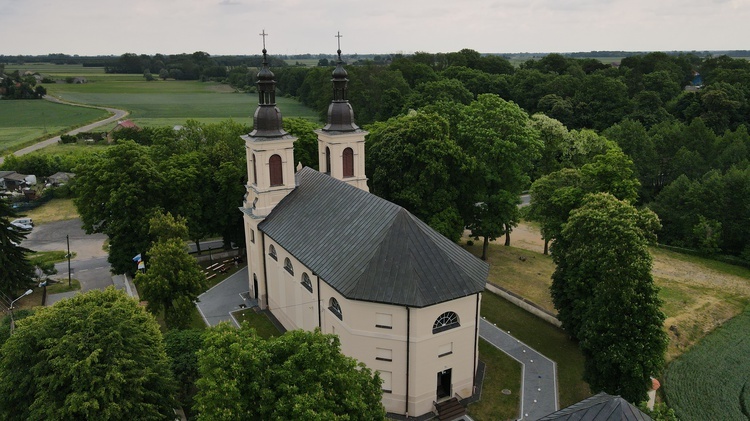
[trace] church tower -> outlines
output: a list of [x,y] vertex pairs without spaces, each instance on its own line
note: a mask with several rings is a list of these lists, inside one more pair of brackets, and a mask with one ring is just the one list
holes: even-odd
[[263,30],[263,59],[262,66],[257,76],[257,86],[259,101],[254,117],[253,131],[240,137],[245,141],[247,160],[248,182],[246,186],[246,195],[241,209],[244,214],[247,254],[251,293],[258,301],[261,308],[266,308],[266,289],[264,284],[258,281],[262,274],[263,244],[262,238],[257,227],[273,209],[295,186],[293,144],[296,138],[284,131],[282,125],[282,115],[275,102],[275,84],[274,75],[268,67],[267,52],[265,45],[266,34]]
[[367,180],[365,173],[365,137],[368,133],[361,129],[355,124],[353,110],[347,98],[348,94],[348,74],[344,68],[341,56],[340,42],[341,34],[335,35],[339,39],[338,58],[337,65],[332,74],[333,92],[333,99],[328,110],[327,123],[324,128],[316,131],[318,136],[319,164],[320,171],[363,190],[368,191]]

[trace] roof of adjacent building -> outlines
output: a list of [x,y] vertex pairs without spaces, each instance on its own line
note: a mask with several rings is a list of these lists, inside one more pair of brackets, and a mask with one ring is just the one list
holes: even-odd
[[488,265],[434,230],[403,208],[344,182],[306,167],[296,173],[296,188],[283,199],[258,227],[262,231],[341,294],[350,299],[417,307],[424,307],[484,291],[488,270]]
[[619,396],[613,396],[603,392],[567,407],[542,418],[539,421],[606,421],[652,421],[650,417],[628,402]]

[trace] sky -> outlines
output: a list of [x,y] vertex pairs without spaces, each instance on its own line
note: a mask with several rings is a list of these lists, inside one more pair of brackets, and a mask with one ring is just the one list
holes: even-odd
[[190,53],[201,50],[212,55],[254,55],[262,49],[261,30],[267,32],[266,44],[269,54],[336,53],[336,32],[341,31],[341,48],[345,54],[368,54],[430,52],[451,52],[469,48],[483,53],[625,51],[690,51],[750,49],[750,0],[367,0],[0,0],[0,55],[34,55],[56,53],[85,55],[162,54]]

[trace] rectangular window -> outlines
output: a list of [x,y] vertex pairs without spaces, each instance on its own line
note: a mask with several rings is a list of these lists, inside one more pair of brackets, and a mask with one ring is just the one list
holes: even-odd
[[392,393],[392,374],[391,372],[383,371],[378,371],[381,379],[383,380],[382,386],[382,391],[385,393]]
[[376,360],[383,361],[388,361],[388,362],[392,361],[392,349],[376,348]]
[[452,342],[450,343],[444,344],[438,347],[438,357],[443,357],[452,354]]
[[252,238],[250,238],[252,243],[255,243],[255,234],[254,230],[251,229],[250,232],[250,237]]
[[388,329],[392,329],[392,315],[390,314],[380,313],[376,313],[376,327],[381,328]]

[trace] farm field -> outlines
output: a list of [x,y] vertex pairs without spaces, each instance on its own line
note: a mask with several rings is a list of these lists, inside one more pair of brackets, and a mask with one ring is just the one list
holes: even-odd
[[689,351],[673,362],[666,371],[664,388],[670,405],[680,420],[684,421],[718,419],[733,420],[745,420],[749,418],[750,398],[747,374],[750,370],[750,342],[746,333],[750,330],[750,309],[741,314],[715,330]]
[[106,111],[98,109],[58,104],[42,100],[13,100],[11,101],[0,101],[0,156],[8,151],[15,150],[32,143],[37,140],[54,136],[75,127],[106,118],[110,115]]

